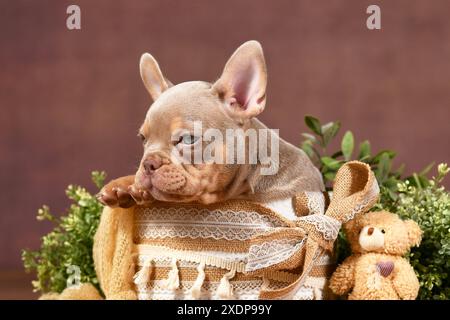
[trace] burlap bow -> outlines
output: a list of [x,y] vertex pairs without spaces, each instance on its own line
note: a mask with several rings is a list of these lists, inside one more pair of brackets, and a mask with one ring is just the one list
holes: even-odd
[[282,289],[272,290],[266,288],[260,291],[260,299],[287,299],[292,298],[296,291],[300,288],[316,260],[324,253],[332,250],[342,224],[367,211],[377,202],[379,194],[379,188],[373,172],[367,164],[356,161],[345,163],[338,171],[335,180],[332,198],[325,214],[318,213],[298,218],[293,227],[281,227],[269,232],[258,235],[253,238],[249,250],[249,258],[246,267],[246,273],[263,276],[272,272],[291,271],[298,276],[292,283]]

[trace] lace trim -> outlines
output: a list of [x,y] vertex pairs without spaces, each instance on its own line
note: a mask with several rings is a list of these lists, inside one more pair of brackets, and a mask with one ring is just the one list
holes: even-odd
[[315,263],[316,266],[322,266],[331,265],[335,263],[334,258],[331,257],[331,255],[325,253],[317,259]]
[[[192,299],[190,291],[195,281],[183,281],[180,285],[179,289],[174,292],[165,288],[163,280],[154,280],[145,285],[140,285],[136,286],[139,300],[153,299],[157,300],[176,299]],[[241,300],[258,299],[261,286],[263,282],[262,280],[253,280],[251,281],[232,281],[233,293],[234,298]],[[215,293],[219,286],[219,282],[205,282],[202,287],[202,291],[199,299],[203,300],[208,299],[213,299],[217,300],[220,299]]]
[[366,206],[376,198],[378,197],[380,189],[379,188],[378,184],[375,179],[375,181],[373,181],[371,186],[366,196],[364,201],[358,204],[353,208],[351,212],[346,215],[343,221],[343,223],[344,223],[354,218],[357,214],[361,213]]
[[161,259],[162,257],[168,259],[174,259],[198,264],[203,263],[210,266],[230,270],[234,269],[239,272],[244,272],[246,263],[244,261],[234,260],[233,257],[229,258],[223,254],[222,257],[220,255],[214,256],[207,252],[200,252],[177,250],[165,247],[146,245],[138,245],[137,248],[139,256],[138,260],[143,266],[146,260]]
[[259,233],[264,232],[272,228],[284,226],[281,222],[272,217],[260,214],[254,211],[211,210],[198,208],[169,207],[171,208],[139,208],[136,212],[135,226],[137,235],[142,238],[148,239],[157,238],[173,238],[177,237],[184,238],[212,238],[218,240],[247,240]]
[[308,208],[310,213],[308,214],[324,214],[325,210],[325,197],[323,193],[321,192],[316,192],[306,191],[305,194],[306,195],[308,200],[307,203]]
[[293,206],[292,200],[294,200],[292,198],[288,198],[286,199],[278,200],[260,204],[267,208],[268,208],[284,217],[285,218],[291,221],[294,220],[297,216]]
[[312,288],[304,287],[302,287],[293,295],[292,300],[314,300],[314,293]]
[[[172,259],[176,258],[180,267],[192,267],[196,268],[198,264],[203,263],[209,267],[214,267],[229,270],[233,269],[244,274],[246,265],[245,259],[241,259],[237,254],[231,254],[231,257],[228,257],[228,253],[214,252],[220,254],[217,256],[210,256],[211,252],[198,252],[177,250],[160,246],[142,245],[137,245],[137,260],[138,266],[143,267],[147,261],[151,260],[154,267],[166,267],[171,265]],[[288,272],[280,271],[270,271],[265,274],[267,278],[286,283],[294,281],[297,275]]]
[[325,287],[327,283],[327,279],[324,277],[307,277],[304,283],[304,286],[307,287],[315,288],[319,288],[321,289]]
[[[171,267],[172,258],[167,256],[157,256],[153,253],[147,254],[140,253],[137,258],[137,265],[141,267],[144,266],[147,260],[152,260],[152,265],[155,267]],[[246,253],[234,253],[215,251],[203,251],[202,255],[214,256],[221,259],[225,261],[235,261],[246,263],[248,254]],[[199,262],[183,260],[179,260],[179,267],[190,268],[196,268]],[[199,256],[197,260],[203,260]]]
[[324,239],[328,241],[332,241],[336,239],[338,235],[341,225],[339,221],[331,217],[321,214],[313,214],[315,215],[305,216],[298,219],[299,220],[305,222],[314,226],[316,230],[323,234]]
[[305,239],[303,239],[299,242],[298,240],[294,239],[279,239],[271,241],[265,242],[258,244],[251,245],[249,249],[249,253],[248,262],[246,266],[246,272],[248,272],[268,267],[279,263],[286,260],[291,257],[294,253],[299,251],[304,244]]

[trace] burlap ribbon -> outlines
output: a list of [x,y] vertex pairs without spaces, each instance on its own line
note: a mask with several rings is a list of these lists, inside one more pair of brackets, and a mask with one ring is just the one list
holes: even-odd
[[314,214],[298,218],[294,227],[281,227],[269,232],[258,235],[253,238],[249,250],[249,258],[246,268],[246,273],[263,276],[272,272],[293,270],[298,272],[296,280],[282,289],[272,290],[267,288],[261,289],[260,299],[291,299],[297,291],[301,287],[317,259],[324,253],[332,250],[342,224],[367,211],[377,202],[379,194],[379,188],[373,172],[367,164],[356,161],[345,163],[338,171],[335,179],[332,198],[325,214]]

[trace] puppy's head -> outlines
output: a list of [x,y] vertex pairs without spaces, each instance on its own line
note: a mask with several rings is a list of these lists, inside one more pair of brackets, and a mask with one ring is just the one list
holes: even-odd
[[[225,197],[226,190],[233,184],[242,167],[235,164],[226,164],[226,161],[210,161],[202,157],[201,161],[196,161],[195,157],[206,153],[215,156],[221,154],[226,157],[227,149],[224,143],[205,144],[204,140],[214,140],[214,138],[205,136],[205,132],[214,132],[209,129],[217,130],[225,138],[227,129],[246,129],[251,119],[263,111],[265,104],[265,95],[267,79],[266,68],[262,48],[257,41],[249,41],[240,46],[227,62],[220,78],[213,84],[200,81],[195,81],[172,85],[163,75],[157,61],[147,52],[140,59],[140,73],[145,86],[154,102],[150,107],[139,132],[144,148],[144,153],[137,172],[135,184],[137,188],[149,191],[156,200],[185,202],[196,201],[207,203],[216,202]],[[209,146],[210,150],[204,150]]]

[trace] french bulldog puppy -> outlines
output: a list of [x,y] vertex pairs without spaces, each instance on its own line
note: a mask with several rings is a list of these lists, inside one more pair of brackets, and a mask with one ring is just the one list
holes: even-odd
[[[136,174],[113,180],[102,189],[98,196],[99,200],[107,206],[127,208],[136,204],[143,205],[154,200],[173,202],[195,202],[207,204],[233,199],[242,199],[259,202],[267,202],[290,198],[302,191],[323,191],[324,187],[321,174],[302,150],[285,141],[272,132],[267,139],[277,139],[275,151],[272,143],[263,144],[268,155],[277,152],[271,163],[277,169],[271,174],[263,174],[263,169],[270,165],[264,161],[237,163],[206,161],[198,163],[183,162],[175,155],[174,150],[182,151],[191,150],[196,146],[203,152],[207,145],[198,147],[204,138],[203,133],[209,129],[219,130],[225,138],[227,129],[247,131],[252,128],[259,136],[261,129],[270,130],[255,117],[264,110],[266,102],[267,73],[262,47],[257,41],[248,41],[239,47],[230,58],[226,64],[222,74],[216,82],[191,81],[173,85],[164,77],[156,60],[148,53],[143,54],[140,61],[140,73],[145,86],[154,102],[150,107],[138,134],[143,144],[143,156]],[[216,153],[222,151],[226,154],[230,152],[230,147],[224,142],[215,144],[214,149]],[[249,158],[250,154],[258,156],[260,145],[246,148],[245,160]],[[193,128],[195,123],[201,123],[203,131],[198,135]]]

